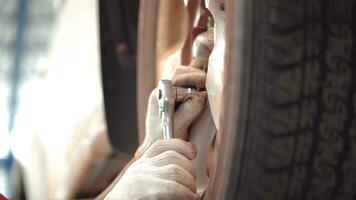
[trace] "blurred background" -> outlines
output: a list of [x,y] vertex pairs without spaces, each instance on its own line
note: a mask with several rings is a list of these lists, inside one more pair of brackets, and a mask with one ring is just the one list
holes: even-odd
[[[15,180],[16,173],[11,169],[14,169],[13,154],[11,141],[13,133],[16,128],[17,122],[22,116],[26,114],[26,110],[31,109],[30,105],[26,104],[25,98],[31,98],[30,94],[40,90],[34,85],[45,78],[47,69],[49,42],[53,32],[54,22],[57,14],[60,7],[61,1],[57,0],[50,1],[48,0],[33,0],[30,2],[26,0],[0,0],[0,7],[0,92],[0,142],[0,155],[1,163],[0,186],[1,192],[7,196],[11,194],[13,188],[9,183]],[[33,113],[34,117],[37,114]]]
[[1,126],[0,139],[1,143],[0,152],[0,158],[4,161],[10,162],[11,156],[10,135],[13,130],[15,125],[16,115],[23,110],[27,109],[22,97],[28,96],[29,86],[39,80],[43,80],[46,75],[46,62],[48,62],[48,44],[53,32],[54,21],[61,2],[57,0],[50,1],[48,0],[34,0],[30,3],[26,0],[0,0],[0,60],[1,108]]
[[[93,113],[102,113],[103,105],[100,72],[98,20],[98,1],[91,0],[0,0],[0,193],[9,198],[18,199],[45,199],[54,196],[69,164],[73,149],[85,134],[79,129],[88,129],[88,121],[92,121]],[[91,123],[91,128],[96,125],[95,123]]]

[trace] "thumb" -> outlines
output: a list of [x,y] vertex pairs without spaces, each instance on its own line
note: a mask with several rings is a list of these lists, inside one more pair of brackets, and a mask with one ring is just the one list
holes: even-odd
[[146,135],[143,142],[136,151],[134,156],[135,160],[136,160],[142,156],[147,150],[155,141],[153,138],[147,135]]

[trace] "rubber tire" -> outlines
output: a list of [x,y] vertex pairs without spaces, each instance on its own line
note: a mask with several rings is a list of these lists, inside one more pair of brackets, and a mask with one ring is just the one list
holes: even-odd
[[137,29],[139,5],[139,0],[124,0],[118,1],[102,0],[98,2],[99,6],[100,38],[101,69],[103,93],[108,134],[110,143],[115,152],[125,153],[133,156],[138,146],[137,113],[136,104],[137,98],[136,93],[137,61],[136,57],[137,51]]
[[282,200],[310,199],[319,200],[356,200],[356,120],[355,116],[356,102],[356,0],[254,0],[252,18],[252,47],[251,66],[246,66],[250,79],[249,83],[248,100],[246,106],[248,110],[247,125],[242,153],[235,156],[241,156],[240,168],[236,168],[237,181],[233,194],[227,195],[229,199],[257,200],[261,199]]

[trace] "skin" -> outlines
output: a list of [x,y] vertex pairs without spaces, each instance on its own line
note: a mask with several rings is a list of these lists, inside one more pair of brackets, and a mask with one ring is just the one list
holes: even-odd
[[[172,79],[173,83],[178,87],[190,86],[194,86],[199,89],[206,87],[205,84],[207,79],[205,74],[202,70],[204,66],[209,65],[209,68],[208,85],[215,79],[222,82],[222,77],[218,76],[214,79],[210,78],[221,69],[209,70],[212,69],[214,64],[221,66],[223,62],[221,52],[222,42],[222,38],[225,33],[221,30],[224,24],[222,24],[223,20],[216,20],[217,26],[211,32],[202,34],[198,36],[193,45],[193,60],[189,66],[182,66],[174,68]],[[178,95],[178,101],[185,101],[193,103],[193,105],[184,107],[176,112],[176,118],[180,119],[189,113],[191,107],[198,107],[197,113],[201,112],[202,109],[205,102],[206,92],[202,92],[195,96],[187,98],[187,94],[183,94],[185,90],[181,90]],[[134,158],[129,163],[126,168],[127,169],[137,160],[141,158],[145,151],[156,141],[160,139],[159,137],[152,136],[154,137],[147,137],[136,153]],[[175,131],[177,137],[186,140],[189,126],[183,126],[186,124],[190,124],[194,118],[188,118],[188,119],[177,121],[174,127],[178,127]],[[104,138],[103,134],[95,137],[93,139],[85,149],[96,149],[110,143],[100,138]],[[115,188],[116,185],[124,174],[126,170],[123,170],[115,180],[97,199],[102,199]],[[214,16],[221,19],[221,11],[216,11],[216,10],[222,1],[210,2],[206,0],[206,4],[212,12]],[[214,163],[214,141],[210,148],[207,164],[208,173],[209,175]],[[80,170],[78,177],[82,177],[85,173],[87,168],[86,165],[90,165],[91,162],[99,156],[104,154],[99,154],[92,152],[94,156],[89,156],[86,163],[82,169],[86,169],[81,171]],[[150,98],[151,103],[148,105],[156,105],[154,101],[156,96],[154,91],[153,91]],[[213,116],[217,119],[219,115],[217,103],[213,112]],[[208,92],[217,94],[219,91],[207,85]],[[215,97],[209,96],[209,99],[214,102],[220,102],[220,100],[215,98],[220,96],[215,94]],[[218,47],[214,47],[214,39],[211,37],[215,35],[215,41]],[[145,126],[149,126],[155,122],[149,122]],[[212,56],[208,59],[211,52],[213,51]],[[72,181],[73,185],[79,181]],[[150,113],[156,113],[153,109]]]
[[[180,149],[190,149],[181,145],[184,143],[177,143],[176,140],[182,141],[188,139],[188,131],[190,124],[194,122],[199,116],[205,105],[206,93],[205,91],[190,94],[184,89],[178,89],[177,92],[179,106],[175,112],[174,117],[174,137],[179,139],[163,140],[162,127],[157,125],[161,123],[158,117],[158,108],[156,90],[152,91],[149,100],[146,121],[146,135],[144,141],[138,149],[133,160],[129,163],[131,163],[118,177],[97,199],[103,199],[111,197],[115,198],[121,195],[129,195],[119,189],[127,184],[129,185],[133,184],[131,178],[126,178],[132,168],[137,168],[138,172],[142,169],[136,166],[139,164],[144,156],[153,156],[149,153],[154,146],[157,149],[167,149],[173,156],[180,157],[175,153],[179,153]],[[200,70],[189,67],[182,66],[177,68],[173,71],[172,78],[173,85],[179,88],[187,86],[194,86],[197,88],[203,88],[205,84],[205,79],[206,73]],[[175,163],[175,170],[182,171],[181,176],[170,177],[165,176],[161,177],[159,183],[150,183],[153,184],[158,184],[173,178],[173,182],[177,182],[184,181],[185,190],[184,188],[176,190],[165,188],[172,193],[164,194],[170,196],[178,194],[192,195],[184,192],[187,188],[192,192],[194,197],[196,197],[196,191],[194,178],[189,178],[190,176],[195,177],[195,173],[186,168],[192,164],[185,159],[185,162]],[[160,150],[154,150],[153,152],[160,152],[163,154],[151,161],[156,164],[155,167],[162,165],[166,166],[172,164],[173,161],[169,159],[169,155],[165,154]],[[146,173],[145,177],[149,177],[154,171]],[[165,167],[159,172],[165,173]],[[135,172],[130,177],[136,177]],[[174,178],[185,177],[184,179],[176,179]],[[146,181],[149,181],[153,179],[147,178]],[[157,195],[163,195],[158,192],[157,190]],[[189,160],[193,158],[188,157]],[[143,165],[146,166],[145,162]],[[130,194],[134,195],[138,194]]]
[[[205,88],[206,82],[206,73],[202,69],[208,64],[207,62],[210,52],[213,48],[212,39],[213,34],[209,33],[204,33],[199,36],[194,44],[196,46],[193,57],[194,59],[189,66],[182,66],[174,68],[171,80],[176,87],[193,86],[199,89]],[[176,138],[187,139],[188,131],[189,126],[182,126],[186,124],[191,124],[195,117],[194,113],[199,113],[205,105],[205,101],[196,101],[207,94],[205,92],[200,92],[198,96],[190,97],[195,100],[195,104],[191,105],[184,110],[184,106],[180,107],[175,113],[175,119],[185,119],[175,121],[174,125],[175,129],[174,133]],[[157,127],[157,115],[158,111],[156,105],[157,105],[156,98],[156,91],[154,90],[151,95],[147,114],[154,113],[154,115],[148,117],[149,121],[146,121],[146,130],[150,131],[153,127]],[[148,133],[143,143],[136,153],[136,159],[140,159],[141,155],[150,147],[155,138]],[[208,174],[210,174],[214,161],[214,142],[210,149],[207,164]],[[182,96],[178,94],[179,99],[185,99],[183,93]],[[161,132],[161,130],[156,130],[152,132]],[[194,115],[192,118],[186,117]],[[191,183],[194,181],[187,181]]]
[[113,199],[117,200],[124,199],[157,199],[161,198],[168,199],[197,199],[200,197],[196,194],[195,179],[195,170],[190,160],[195,158],[196,154],[196,150],[193,145],[180,139],[169,139],[165,140],[158,140],[149,147],[145,153],[128,168],[120,180],[105,199]]

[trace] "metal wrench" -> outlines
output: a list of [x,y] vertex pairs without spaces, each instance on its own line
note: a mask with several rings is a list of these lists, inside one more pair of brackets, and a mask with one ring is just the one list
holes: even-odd
[[[168,139],[173,138],[173,129],[174,131],[173,123],[173,119],[176,100],[178,100],[182,98],[182,96],[179,96],[179,90],[181,95],[183,93],[189,95],[196,93],[197,91],[198,90],[190,88],[174,87],[171,80],[159,80],[158,87],[158,91],[157,95],[159,111],[159,118],[161,119],[161,123],[163,128],[163,133],[164,139]],[[184,92],[181,90],[185,90]]]
[[157,96],[159,109],[159,117],[161,120],[163,131],[164,139],[168,139],[173,138],[173,120],[174,108],[175,104],[176,92],[171,81],[169,80],[160,80],[158,84],[158,92]]

